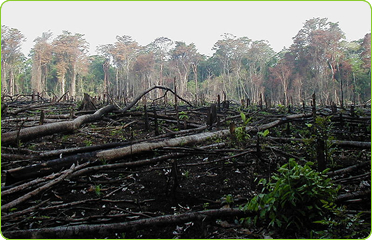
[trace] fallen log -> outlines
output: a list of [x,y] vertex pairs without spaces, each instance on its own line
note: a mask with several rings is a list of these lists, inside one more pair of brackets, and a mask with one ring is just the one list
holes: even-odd
[[21,180],[32,178],[45,176],[54,172],[57,172],[66,167],[71,166],[71,164],[75,164],[80,163],[80,164],[88,162],[95,159],[96,152],[92,152],[90,153],[86,153],[70,156],[63,158],[59,158],[42,163],[30,165],[30,166],[14,168],[15,169],[10,169],[6,171],[6,179],[5,184],[6,186],[12,184]]
[[366,189],[368,190],[365,190],[353,192],[342,194],[337,197],[337,198],[338,203],[340,201],[344,201],[350,199],[361,197],[368,196],[370,196],[371,192],[371,189]]
[[40,228],[23,230],[7,231],[2,232],[3,236],[7,238],[35,238],[39,239],[44,238],[73,238],[79,236],[83,236],[88,233],[98,233],[103,235],[108,232],[113,232],[117,231],[121,232],[125,229],[138,229],[160,225],[169,224],[174,224],[182,222],[188,222],[197,220],[202,221],[207,217],[210,218],[220,218],[233,216],[240,217],[249,216],[258,213],[245,212],[237,208],[225,208],[221,209],[207,210],[195,212],[191,212],[175,215],[167,215],[125,222],[102,224],[89,224],[69,226],[64,226],[45,228]]
[[366,161],[355,165],[349,166],[345,168],[340,169],[333,171],[328,172],[327,175],[329,176],[333,176],[342,174],[353,171],[357,169],[363,168],[367,165],[370,165],[371,163],[371,161]]
[[53,123],[22,129],[19,131],[13,131],[5,133],[2,133],[1,137],[1,141],[2,145],[7,144],[15,143],[19,140],[23,140],[35,138],[62,132],[71,132],[79,128],[82,124],[95,121],[99,119],[104,115],[116,109],[115,105],[110,105],[97,110],[94,114],[81,116],[71,121]]
[[[22,167],[6,171],[6,184],[10,184],[23,179],[43,176],[58,171],[64,167],[69,166],[73,163],[81,162],[81,163],[96,159],[108,162],[113,160],[122,159],[128,156],[144,152],[152,151],[162,147],[170,147],[181,146],[200,143],[216,137],[222,138],[230,135],[230,129],[225,130],[221,130],[213,132],[207,132],[186,136],[178,137],[162,141],[150,142],[143,142],[124,147],[85,153],[52,160],[46,162],[25,167]],[[298,114],[296,115],[291,115],[281,119],[265,124],[258,126],[246,126],[246,133],[253,133],[277,126],[288,121],[288,119],[294,119],[309,116],[308,114]]]

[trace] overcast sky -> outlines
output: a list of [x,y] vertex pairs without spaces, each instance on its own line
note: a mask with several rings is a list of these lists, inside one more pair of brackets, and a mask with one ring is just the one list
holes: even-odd
[[127,1],[120,2],[114,1],[91,2],[57,1],[46,2],[42,1],[10,1],[3,4],[1,10],[1,24],[21,31],[27,39],[22,48],[24,53],[28,54],[33,45],[33,41],[44,32],[51,31],[54,38],[65,30],[75,33],[85,34],[85,38],[90,44],[90,54],[95,54],[96,46],[105,44],[114,43],[117,35],[129,35],[141,45],[147,45],[158,37],[167,37],[174,41],[182,41],[195,44],[200,53],[210,56],[214,53],[211,49],[218,40],[222,39],[221,34],[230,33],[238,37],[247,37],[253,40],[268,40],[272,48],[277,52],[292,44],[292,39],[304,25],[305,21],[315,17],[326,18],[332,22],[339,22],[340,28],[344,31],[348,41],[360,39],[367,33],[371,32],[371,8],[367,2],[357,1],[322,1],[298,2],[218,1],[185,1],[181,2]]

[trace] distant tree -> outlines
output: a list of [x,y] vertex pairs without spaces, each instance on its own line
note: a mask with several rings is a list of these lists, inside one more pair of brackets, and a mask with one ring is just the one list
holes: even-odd
[[2,93],[9,93],[10,95],[14,95],[16,86],[15,81],[15,71],[16,69],[24,59],[24,55],[20,52],[22,41],[23,43],[26,39],[22,33],[18,29],[12,28],[2,25],[1,28],[1,74],[1,89]]
[[46,90],[46,84],[48,73],[49,64],[51,63],[53,50],[53,46],[48,42],[52,36],[52,32],[44,32],[41,37],[39,37],[34,40],[35,44],[31,51],[32,59],[32,71],[31,86],[32,90],[41,94],[42,92]]
[[245,61],[245,66],[248,76],[248,82],[250,90],[251,100],[258,101],[260,94],[263,94],[265,90],[264,87],[264,81],[268,78],[268,74],[269,64],[273,57],[274,57],[275,53],[267,41],[263,40],[258,41],[254,41],[251,46],[247,54]]
[[175,44],[175,48],[171,50],[171,61],[179,77],[179,83],[180,83],[178,88],[181,95],[184,95],[187,91],[187,86],[188,78],[190,71],[192,63],[194,63],[196,58],[198,57],[198,53],[196,48],[194,44],[192,43],[188,45],[184,42],[176,41]]
[[113,44],[109,44],[105,45],[99,47],[100,51],[112,59],[116,69],[114,94],[120,98],[124,97],[128,97],[130,93],[133,95],[134,88],[130,76],[132,72],[132,68],[141,47],[139,46],[137,42],[133,40],[130,36],[125,35],[123,36],[116,36],[117,41]]
[[292,72],[293,67],[291,62],[289,61],[285,58],[282,58],[276,66],[270,68],[270,72],[273,77],[279,80],[282,86],[284,98],[284,105],[288,104],[287,103],[288,97],[288,92],[290,84],[290,79]]
[[154,71],[155,61],[155,55],[151,52],[147,52],[145,51],[138,55],[134,64],[133,69],[133,70],[135,74],[138,78],[136,89],[140,91],[151,87],[156,82],[153,82],[152,76]]
[[163,85],[164,85],[163,77],[164,65],[166,62],[170,57],[170,52],[169,54],[170,49],[173,44],[172,40],[166,37],[158,37],[151,43],[150,43],[148,47],[150,51],[154,52],[155,60],[156,62],[159,67],[159,82],[156,84]]
[[[301,71],[300,75],[306,80],[305,86],[309,93],[316,92],[325,103],[331,100],[330,95],[333,94],[331,90],[335,89],[334,75],[336,70],[335,69],[341,58],[340,43],[344,36],[344,34],[339,27],[338,23],[328,22],[328,18],[314,18],[305,22],[303,27],[293,39],[294,42],[291,46],[292,53],[296,56],[297,63],[301,66],[297,69]],[[333,98],[337,98],[336,93]]]
[[83,37],[85,35],[79,33],[72,35],[72,33],[67,31],[63,31],[63,34],[56,37],[53,42],[53,51],[56,57],[57,63],[56,65],[57,69],[57,75],[59,80],[60,88],[60,93],[65,95],[66,81],[66,74],[69,70],[70,75],[70,79],[69,90],[72,97],[76,97],[76,84],[77,66],[79,61],[84,58],[88,47],[88,43],[86,41]]
[[363,50],[361,54],[362,60],[364,63],[363,67],[364,67],[369,74],[371,74],[371,33],[369,33],[365,35],[363,41],[361,45],[362,49]]
[[220,65],[222,71],[223,83],[223,90],[231,96],[236,96],[240,97],[244,94],[245,96],[250,95],[246,89],[246,85],[241,81],[243,77],[242,74],[242,64],[243,59],[247,57],[252,42],[249,38],[245,37],[238,38],[232,34],[228,33],[225,33],[222,40],[218,40],[211,49],[215,51],[213,58],[217,59]]

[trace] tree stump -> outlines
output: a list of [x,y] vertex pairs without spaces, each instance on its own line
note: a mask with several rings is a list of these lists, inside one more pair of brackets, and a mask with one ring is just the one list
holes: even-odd
[[89,95],[90,94],[84,93],[84,96],[82,104],[79,106],[78,111],[83,110],[97,110],[97,109],[93,101]]

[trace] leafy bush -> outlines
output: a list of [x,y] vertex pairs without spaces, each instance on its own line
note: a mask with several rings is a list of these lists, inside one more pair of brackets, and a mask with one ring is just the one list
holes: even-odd
[[272,179],[268,183],[265,178],[260,181],[263,185],[262,193],[257,195],[244,206],[242,210],[251,211],[259,211],[259,214],[252,218],[246,218],[246,223],[256,225],[258,221],[265,223],[270,227],[286,230],[298,230],[302,232],[304,229],[308,229],[317,224],[313,221],[319,221],[325,218],[329,213],[329,209],[324,207],[324,201],[331,203],[335,201],[339,187],[334,186],[331,181],[325,174],[327,170],[320,173],[314,170],[310,166],[314,164],[310,161],[303,166],[298,165],[294,159],[290,159],[288,163],[279,168],[278,173],[273,175]]

